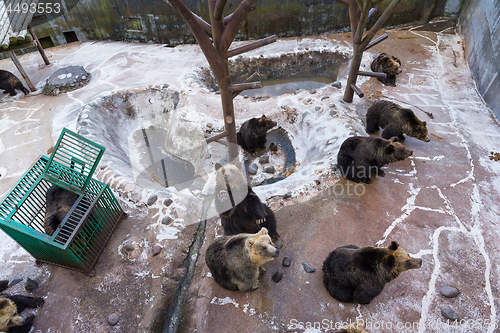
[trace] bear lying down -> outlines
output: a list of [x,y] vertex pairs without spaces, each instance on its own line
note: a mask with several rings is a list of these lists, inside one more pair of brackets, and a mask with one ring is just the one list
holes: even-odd
[[205,260],[214,280],[224,288],[233,291],[251,291],[258,288],[258,281],[260,270],[260,266],[272,260],[278,256],[279,250],[275,248],[269,235],[266,228],[262,228],[257,234],[240,234],[232,236],[223,236],[216,239],[211,243],[206,252]]
[[379,129],[379,127],[383,128],[382,138],[389,139],[396,136],[401,141],[405,140],[404,134],[426,142],[430,141],[426,122],[419,119],[411,109],[405,108],[393,102],[385,100],[375,102],[372,106],[369,106],[366,117],[366,130],[368,134],[375,134]]
[[370,177],[373,172],[383,177],[385,174],[381,167],[387,164],[403,160],[412,155],[413,151],[406,148],[399,141],[397,137],[392,140],[387,140],[382,138],[370,137],[350,137],[343,142],[340,148],[337,158],[337,164],[342,175],[355,182],[363,182],[370,185],[372,181]]
[[340,247],[331,252],[323,263],[323,281],[326,288],[332,297],[341,302],[368,304],[377,296],[381,293],[385,285],[399,276],[402,272],[412,269],[420,268],[422,263],[422,259],[411,258],[405,250],[400,247],[397,242],[392,242],[388,248],[381,248],[370,246],[359,248],[353,245],[349,245]]

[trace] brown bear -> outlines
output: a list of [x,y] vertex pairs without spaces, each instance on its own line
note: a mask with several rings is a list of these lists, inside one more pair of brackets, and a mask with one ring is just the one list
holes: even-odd
[[29,94],[29,90],[23,86],[23,85],[19,79],[10,72],[4,70],[0,70],[0,89],[4,89],[4,93],[8,93],[12,96],[18,95],[17,94],[15,90],[17,90],[15,89],[22,91],[25,95]]
[[26,307],[35,308],[42,305],[45,301],[41,298],[36,298],[19,295],[6,295],[2,294],[0,297],[0,332],[15,333],[26,333],[30,332],[35,316],[31,315],[25,319],[19,315]]
[[420,268],[423,260],[410,257],[407,252],[398,245],[398,243],[393,241],[388,248],[382,248],[370,246],[359,248],[353,245],[349,245],[340,247],[331,252],[325,260],[322,268],[324,276],[323,281],[326,288],[332,297],[341,302],[368,304],[377,296],[381,293],[385,285],[399,276],[402,272],[412,269]]
[[223,166],[217,163],[215,167],[217,171],[216,177],[215,196],[215,207],[220,216],[222,225],[226,236],[242,233],[257,233],[262,227],[266,228],[273,239],[279,238],[275,216],[271,209],[266,205],[264,205],[248,184],[245,177],[238,166],[230,164]]
[[56,185],[52,185],[46,192],[46,212],[44,222],[44,227],[46,234],[52,236],[60,224],[64,219],[71,208],[76,201],[78,199],[79,195],[73,193],[63,188]]
[[237,143],[246,151],[253,154],[256,149],[265,149],[266,139],[266,133],[272,128],[277,125],[277,123],[264,115],[260,118],[252,118],[244,122],[237,133]]
[[368,108],[366,119],[366,130],[368,134],[375,134],[379,129],[379,127],[383,128],[382,137],[388,139],[397,136],[401,142],[405,140],[404,134],[426,142],[430,141],[425,121],[420,120],[411,109],[405,108],[393,102],[385,100],[381,100],[376,102]]
[[396,75],[401,74],[401,61],[396,57],[385,53],[381,53],[377,58],[372,61],[371,66],[371,70],[374,72],[379,72],[386,73],[386,78],[378,78],[384,85],[388,85],[395,86],[396,84]]
[[343,176],[357,183],[362,182],[369,184],[373,183],[370,177],[373,172],[382,177],[386,174],[381,168],[384,165],[403,160],[412,155],[413,151],[406,148],[399,142],[397,138],[390,140],[374,137],[359,137],[355,136],[347,139],[341,145],[337,158],[337,166]]
[[266,228],[262,228],[257,234],[247,234],[247,233],[230,236],[223,236],[216,239],[211,243],[206,252],[205,260],[214,280],[224,288],[233,291],[251,291],[258,288],[258,280],[261,266],[267,262],[272,260],[278,256],[279,250],[274,246]]

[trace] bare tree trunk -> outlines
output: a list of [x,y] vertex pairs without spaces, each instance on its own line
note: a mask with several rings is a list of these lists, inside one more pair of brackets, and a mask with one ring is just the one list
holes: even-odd
[[[401,0],[393,0],[373,26],[363,38],[363,37],[368,19],[373,10],[371,10],[372,0],[336,0],[336,1],[349,7],[349,11],[351,26],[353,50],[353,59],[352,57],[346,88],[343,99],[346,102],[350,103],[352,102],[357,80],[357,76],[360,75],[359,69],[364,51],[385,39],[386,38],[380,39],[370,45],[370,42],[381,27],[393,11],[396,6]],[[363,97],[362,93],[358,96]],[[358,87],[357,91],[360,91]]]
[[[191,30],[202,50],[212,70],[220,89],[225,127],[225,131],[227,136],[229,160],[234,161],[238,156],[238,146],[236,136],[236,131],[233,100],[233,94],[231,90],[231,83],[228,58],[228,51],[230,46],[242,23],[250,12],[253,11],[258,0],[243,0],[231,16],[223,17],[223,10],[226,4],[227,0],[208,0],[209,9],[211,24],[209,24],[189,10],[181,0],[163,0],[172,5],[181,15]],[[206,31],[212,35],[213,43],[206,34]],[[235,55],[240,53],[233,52]]]

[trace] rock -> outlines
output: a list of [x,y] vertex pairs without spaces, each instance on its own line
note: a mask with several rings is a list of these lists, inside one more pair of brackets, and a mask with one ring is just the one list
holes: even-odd
[[357,136],[357,133],[355,132],[350,132],[349,135],[352,136]]
[[274,244],[277,249],[281,249],[283,246],[283,241],[282,243],[281,239],[277,239],[279,240],[274,241]]
[[310,90],[311,95],[312,94],[315,94],[316,93],[316,89],[314,89]]
[[163,89],[167,89],[169,86],[169,84],[164,84],[163,87]]
[[272,280],[276,283],[280,282],[283,277],[283,273],[280,271],[278,271],[274,273],[272,277]]
[[23,281],[23,277],[21,276],[17,276],[13,278],[8,282],[8,288],[12,287],[22,281]]
[[340,81],[336,81],[334,82],[333,82],[331,86],[339,89],[343,86],[342,85]]
[[270,144],[270,149],[272,152],[276,152],[278,151],[278,147],[280,147],[275,143],[274,142]]
[[38,288],[38,283],[35,281],[29,278],[27,278],[27,280],[25,284],[25,288],[27,291],[31,291],[37,288]]
[[314,273],[316,270],[316,268],[315,268],[309,264],[304,262],[305,263],[302,263],[304,270],[308,273]]
[[461,293],[460,292],[457,288],[449,286],[444,286],[440,288],[440,293],[444,296],[450,298],[452,298],[457,296]]
[[160,245],[155,245],[154,247],[153,245],[152,254],[153,257],[158,255],[161,252],[162,248]]
[[253,163],[248,167],[248,172],[251,174],[256,174],[258,170],[258,168],[257,164]]
[[83,135],[87,135],[88,134],[88,130],[84,128],[85,129],[81,129],[79,132],[79,134]]
[[91,74],[86,71],[82,66],[69,66],[67,67],[61,68],[56,71],[47,79],[43,92],[46,95],[52,95],[54,96],[66,92],[74,90],[86,85],[90,80]]
[[267,166],[262,170],[267,173],[271,173],[271,174],[275,172],[275,167],[271,165],[269,166]]
[[127,243],[125,246],[125,250],[128,251],[132,251],[136,248],[135,247],[132,243]]
[[165,199],[163,203],[164,205],[168,207],[169,206],[173,203],[173,200],[169,198],[167,199]]
[[321,109],[321,107],[317,106],[316,108],[315,106],[315,111],[320,111]]
[[151,195],[148,199],[147,204],[149,206],[153,205],[156,201],[157,201],[158,197],[156,194]]
[[454,321],[459,321],[460,319],[460,318],[457,313],[453,310],[449,308],[442,308],[441,310],[441,314],[442,314],[444,318]]
[[115,313],[108,315],[107,321],[110,326],[115,326],[119,321],[119,315]]
[[320,185],[320,181],[318,180],[314,180],[316,184],[316,185]]
[[285,267],[289,267],[291,264],[291,258],[287,257],[285,257],[282,262],[282,265]]
[[291,196],[291,192],[286,192],[283,197],[283,199],[286,199],[291,198],[292,194]]
[[108,166],[108,164],[106,163],[100,163],[99,167],[101,170],[107,168]]
[[311,103],[312,101],[311,97],[310,99],[309,97],[306,101],[306,103]]
[[329,96],[323,96],[321,99],[321,101],[325,101],[325,100],[329,99]]
[[213,128],[213,124],[211,123],[207,123],[206,127],[207,125],[207,128],[212,129]]
[[333,164],[332,167],[332,171],[337,171],[338,167],[338,165],[337,164]]
[[330,113],[331,116],[333,116],[337,115],[337,111],[333,110],[331,110]]
[[269,163],[269,155],[265,155],[261,157],[260,156],[259,162],[260,164],[264,164]]
[[161,223],[165,225],[167,225],[173,221],[173,219],[169,216],[165,216],[164,218],[163,216]]

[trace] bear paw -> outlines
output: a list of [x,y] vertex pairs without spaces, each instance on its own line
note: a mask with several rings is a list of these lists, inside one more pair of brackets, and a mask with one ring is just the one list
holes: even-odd
[[378,176],[383,177],[385,176],[385,174],[384,170],[383,170],[380,168],[379,167],[377,174],[378,172]]
[[363,178],[361,181],[364,183],[368,184],[372,184],[372,180],[369,178]]
[[265,222],[266,222],[266,218],[260,218],[262,219],[257,219],[256,222],[256,224],[260,226],[261,225]]

